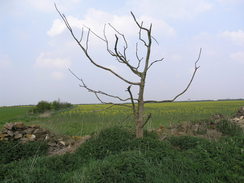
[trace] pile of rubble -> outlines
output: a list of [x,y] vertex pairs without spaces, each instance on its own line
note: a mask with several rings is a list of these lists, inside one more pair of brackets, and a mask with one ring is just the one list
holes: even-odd
[[231,120],[238,125],[243,129],[244,129],[244,107],[241,107],[234,116]]
[[9,123],[5,124],[1,132],[0,133],[0,140],[8,140],[6,141],[14,140],[18,141],[21,143],[26,143],[32,141],[46,141],[49,147],[48,151],[50,155],[58,154],[62,154],[68,152],[73,152],[77,147],[79,145],[84,142],[91,137],[89,136],[80,137],[76,136],[74,137],[57,135],[53,133],[46,129],[44,129],[37,125],[32,125],[28,126],[21,122],[16,122],[12,123]]
[[168,137],[169,136],[193,136],[205,138],[210,139],[219,139],[219,138],[224,135],[218,130],[217,126],[220,121],[225,119],[234,123],[241,127],[244,131],[244,107],[241,107],[233,117],[229,119],[227,119],[221,114],[217,114],[213,115],[211,119],[207,121],[199,122],[185,122],[178,124],[171,125],[168,127],[161,126],[157,129],[155,130],[162,140]]

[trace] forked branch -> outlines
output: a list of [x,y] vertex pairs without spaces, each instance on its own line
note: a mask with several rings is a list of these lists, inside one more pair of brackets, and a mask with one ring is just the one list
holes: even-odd
[[88,29],[88,32],[85,46],[82,45],[80,41],[81,40],[77,38],[74,33],[71,26],[70,25],[65,15],[60,12],[55,3],[55,7],[60,16],[64,22],[67,28],[70,32],[73,38],[77,43],[84,53],[85,55],[92,64],[99,68],[103,70],[105,70],[111,73],[117,77],[118,78],[127,83],[131,85],[140,85],[140,82],[136,82],[130,81],[126,79],[117,73],[113,70],[107,67],[101,65],[95,62],[91,57],[88,52],[88,49],[89,35],[91,31],[92,30]]

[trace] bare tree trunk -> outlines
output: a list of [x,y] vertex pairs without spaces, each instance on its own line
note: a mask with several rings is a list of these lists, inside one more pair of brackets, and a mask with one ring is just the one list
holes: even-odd
[[144,94],[145,80],[143,77],[141,80],[141,84],[139,90],[138,102],[138,106],[136,120],[136,136],[137,138],[141,138],[143,137],[143,133],[144,117]]

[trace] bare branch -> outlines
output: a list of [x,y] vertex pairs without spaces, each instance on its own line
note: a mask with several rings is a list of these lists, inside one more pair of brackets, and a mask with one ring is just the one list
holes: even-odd
[[111,108],[115,106],[115,104],[111,104],[111,105],[102,109],[90,111],[93,112],[99,112],[104,111]]
[[157,39],[152,36],[152,39],[159,45],[158,41],[156,40]]
[[149,70],[152,65],[158,62],[164,61],[162,60],[165,58],[162,58],[154,61],[149,65],[147,70]]
[[132,108],[134,117],[136,117],[136,109],[133,96],[131,90],[130,91],[131,87],[131,84],[127,89],[127,90],[129,93],[132,105]]
[[185,89],[180,93],[173,98],[172,101],[175,101],[178,97],[182,95],[187,91],[191,84],[194,78],[196,73],[200,66],[197,66],[198,61],[199,61],[201,56],[202,48],[200,48],[199,54],[197,59],[195,63],[195,66],[193,74],[190,80],[190,81]]
[[114,47],[115,55],[114,55],[120,63],[123,63],[128,66],[131,71],[135,74],[140,77],[142,73],[140,72],[134,67],[130,64],[129,63],[123,55],[119,52],[117,47],[118,45],[118,41],[119,39],[117,35],[115,33],[115,37],[116,39]]
[[188,84],[184,90],[173,98],[174,99],[168,100],[160,100],[162,101],[150,100],[144,101],[144,103],[160,103],[167,102],[171,102],[175,101],[175,100],[186,92],[189,88],[192,83],[192,82],[194,79],[195,75],[197,71],[200,67],[201,66],[197,66],[197,64],[199,61],[201,56],[202,48],[200,48],[199,54],[197,60],[195,62],[195,66],[194,71],[190,80]]
[[90,30],[89,28],[87,35],[86,44],[86,49],[85,47],[86,53],[88,51],[88,47],[89,43],[88,45],[89,40]]
[[121,76],[117,73],[111,69],[103,66],[99,64],[96,63],[90,56],[87,51],[88,47],[87,45],[86,49],[79,41],[74,34],[70,25],[65,16],[62,14],[60,12],[56,6],[56,5],[55,3],[55,7],[57,11],[61,17],[64,22],[66,26],[70,32],[73,38],[77,43],[80,47],[90,62],[97,67],[104,70],[108,71],[123,81],[129,84],[134,85],[140,85],[140,82],[133,82],[128,80]]
[[150,119],[152,115],[150,112],[148,116],[147,117],[147,118],[142,125],[141,128],[145,128],[144,127]]
[[123,55],[126,60],[126,51],[128,48],[128,44],[126,39],[124,35],[125,34],[120,33],[116,28],[109,23],[109,26],[117,33],[121,36],[122,36],[125,43],[124,50],[123,51]]
[[122,99],[121,97],[109,94],[105,92],[99,90],[95,90],[88,87],[85,83],[83,79],[78,77],[70,68],[69,70],[73,76],[79,80],[79,82],[80,80],[82,84],[79,86],[84,88],[89,92],[91,92],[95,94],[98,99],[101,103],[106,103],[102,101],[98,95],[99,94],[109,97],[117,99],[123,102],[131,100],[129,99],[131,98]]
[[83,27],[82,27],[80,40],[78,41],[81,43],[83,39],[84,31]]
[[136,70],[138,70],[140,66],[141,62],[143,59],[143,57],[139,58],[138,51],[138,43],[136,43],[136,57],[138,61],[138,66],[137,64]]
[[87,29],[94,35],[101,40],[105,42],[107,41],[93,31],[87,26],[86,25],[82,25]]

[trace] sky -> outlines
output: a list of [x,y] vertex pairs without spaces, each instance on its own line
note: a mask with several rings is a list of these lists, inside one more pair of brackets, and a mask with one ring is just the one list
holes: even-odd
[[[70,68],[78,77],[82,77],[88,87],[97,90],[101,90],[111,94],[127,98],[129,94],[125,91],[128,85],[111,74],[95,67],[87,60],[82,51],[71,36],[54,7],[54,1],[60,11],[65,14],[76,35],[80,37],[82,26],[90,27],[96,34],[103,36],[103,25],[110,23],[118,30],[125,35],[128,42],[128,55],[131,64],[136,64],[135,46],[138,41],[138,29],[129,11],[133,11],[139,22],[143,21],[145,26],[152,24],[152,33],[157,42],[153,41],[151,61],[164,57],[164,61],[154,64],[149,71],[145,91],[145,99],[165,100],[171,99],[185,89],[191,77],[200,48],[202,48],[202,54],[198,65],[200,67],[192,84],[188,91],[177,100],[196,100],[244,98],[244,4],[244,0],[121,0],[117,1],[111,0],[23,0],[0,0],[0,106],[36,104],[40,100],[50,101],[57,100],[78,104],[83,103],[99,103],[95,96],[79,86],[82,83],[69,72]],[[132,75],[128,68],[119,63],[107,53],[105,43],[91,35],[89,41],[89,53],[96,62],[112,69],[127,79],[138,82],[138,78]],[[106,32],[111,48],[113,48],[115,32],[108,28]],[[139,42],[138,55],[145,58],[145,47]],[[137,95],[136,87],[132,87],[133,95]],[[103,97],[103,101],[110,102],[109,98]],[[123,47],[122,38],[119,43]]]

